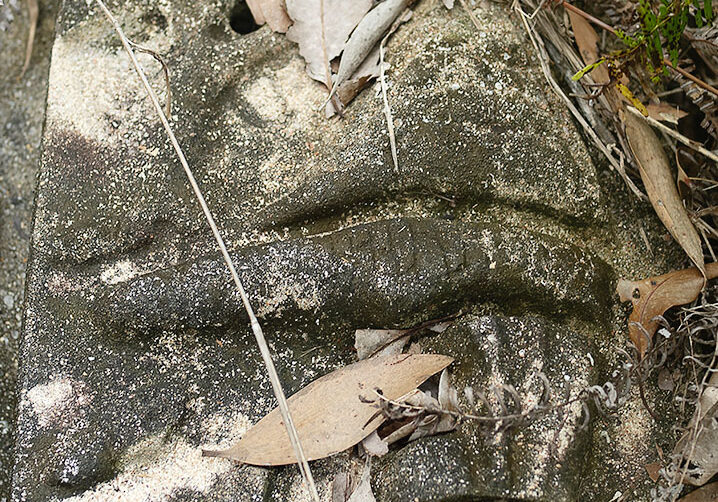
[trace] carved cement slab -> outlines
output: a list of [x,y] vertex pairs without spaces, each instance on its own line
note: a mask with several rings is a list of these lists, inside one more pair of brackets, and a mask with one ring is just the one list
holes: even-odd
[[[132,1],[113,7],[131,39],[164,53],[172,71],[173,125],[221,226],[274,350],[281,376],[289,393],[351,359],[355,328],[405,326],[462,310],[468,314],[444,333],[425,341],[426,350],[454,354],[459,382],[480,386],[506,379],[532,393],[531,371],[543,368],[557,388],[584,385],[598,378],[614,317],[614,270],[645,267],[638,259],[617,260],[623,248],[637,245],[628,231],[614,225],[613,177],[596,169],[573,123],[545,86],[522,33],[501,5],[476,9],[483,28],[477,31],[463,10],[446,11],[440,2],[425,0],[389,44],[390,97],[396,122],[400,172],[393,170],[380,98],[369,88],[348,108],[346,120],[327,121],[315,111],[326,95],[306,74],[295,46],[264,28],[243,36],[229,29],[230,2],[169,2]],[[301,500],[296,469],[239,468],[226,461],[200,458],[200,447],[226,447],[274,405],[246,318],[179,166],[108,22],[84,2],[67,0],[62,9],[52,57],[43,156],[37,202],[23,350],[14,496],[16,500]],[[608,476],[621,476],[624,454],[604,447],[591,433],[576,434],[579,409],[570,409],[565,421],[540,423],[519,434],[487,440],[471,429],[418,442],[384,457],[376,474],[378,500],[448,500],[457,497],[577,500],[609,491],[590,459],[618,457]],[[335,472],[351,461],[344,455],[313,464],[324,494]],[[141,59],[162,96],[162,74],[149,57]],[[647,446],[648,428],[639,435]],[[648,231],[660,228],[649,218]]]

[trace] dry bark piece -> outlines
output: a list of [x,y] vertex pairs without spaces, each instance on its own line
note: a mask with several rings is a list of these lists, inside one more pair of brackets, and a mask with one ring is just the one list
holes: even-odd
[[[371,8],[372,0],[353,0],[349,2],[342,0],[285,0],[288,14],[294,23],[287,31],[287,38],[299,44],[300,53],[307,63],[307,72],[314,79],[327,85],[332,85],[327,81],[328,73],[328,63],[342,52],[349,36]],[[324,16],[320,15],[322,1]]]
[[[445,355],[424,354],[420,355],[397,355],[371,358],[336,370],[314,381],[289,398],[288,404],[306,456],[310,461],[332,455],[347,449],[361,441],[375,430],[385,420],[371,402],[365,402],[359,398],[374,399],[374,389],[380,389],[388,399],[397,399],[418,386],[431,376],[449,365],[454,359]],[[237,444],[227,450],[202,452],[207,456],[227,458],[249,464],[266,466],[296,463],[296,459],[278,409],[275,409],[253,426]]]
[[681,246],[705,278],[705,265],[700,237],[689,217],[678,193],[671,170],[670,164],[659,139],[648,124],[642,119],[637,117],[631,113],[625,113],[624,118],[628,142],[639,169],[648,196],[655,211],[673,237]]
[[275,32],[285,33],[292,24],[292,21],[287,14],[284,0],[247,0],[247,4],[252,14],[257,25],[268,24],[271,29]]
[[[671,307],[688,303],[696,299],[704,284],[704,275],[696,268],[690,268],[642,280],[636,281],[620,280],[617,287],[617,291],[622,302],[631,301],[633,305],[633,310],[629,318],[629,336],[642,357],[648,347],[647,337],[652,337],[659,325],[655,318],[661,315]],[[705,268],[706,277],[710,279],[718,276],[718,263],[710,263]]]
[[717,481],[697,489],[681,498],[676,502],[714,502],[718,500],[718,481]]

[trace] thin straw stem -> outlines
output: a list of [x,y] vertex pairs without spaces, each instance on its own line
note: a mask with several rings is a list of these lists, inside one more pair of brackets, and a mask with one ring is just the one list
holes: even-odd
[[304,453],[288,407],[286,399],[261,327],[258,321],[221,235],[217,227],[214,219],[177,140],[154,91],[151,87],[133,51],[130,43],[117,21],[102,0],[95,0],[111,22],[131,60],[132,64],[143,84],[163,125],[188,179],[196,198],[200,205],[241,298],[251,323],[252,330],[254,334],[270,379],[273,390],[279,405],[280,412],[287,429],[288,435],[295,452],[301,473],[314,502],[320,502],[319,497],[309,465]]

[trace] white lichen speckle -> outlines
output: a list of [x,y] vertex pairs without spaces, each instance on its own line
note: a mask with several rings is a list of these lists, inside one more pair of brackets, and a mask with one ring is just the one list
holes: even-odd
[[139,275],[141,272],[137,266],[132,262],[128,260],[123,260],[105,268],[100,275],[100,278],[103,283],[110,285],[128,281]]
[[74,421],[84,413],[83,407],[90,403],[92,397],[88,394],[85,384],[71,379],[65,376],[55,376],[46,384],[36,385],[26,393],[22,402],[23,407],[29,405],[37,418],[38,425],[42,428],[67,424]]

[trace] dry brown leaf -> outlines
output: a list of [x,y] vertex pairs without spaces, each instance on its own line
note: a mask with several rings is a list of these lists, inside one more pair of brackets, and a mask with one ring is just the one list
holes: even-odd
[[337,88],[353,74],[392,25],[395,19],[411,4],[413,0],[385,0],[373,9],[359,22],[344,48],[336,78],[332,87],[330,98],[336,92]]
[[[638,349],[640,354],[644,354],[648,346],[647,336],[652,337],[658,327],[658,321],[654,319],[673,306],[686,304],[695,300],[703,287],[704,278],[697,268],[690,268],[638,281],[619,280],[617,291],[622,302],[631,301],[633,305],[633,310],[629,318],[629,336]],[[706,266],[707,279],[718,277],[718,263],[711,263]]]
[[697,489],[681,498],[676,502],[714,502],[718,501],[718,481],[717,481]]
[[[585,18],[576,13],[571,10],[567,10],[576,42],[581,56],[586,65],[596,62],[599,58],[598,47],[599,37],[593,28]],[[608,83],[610,79],[606,65],[600,65],[591,72],[591,76],[594,82],[601,84]]]
[[655,120],[677,124],[678,120],[688,115],[688,113],[675,106],[672,106],[666,103],[662,102],[657,104],[651,103],[646,106],[649,116]]
[[650,479],[655,483],[659,478],[659,472],[662,467],[662,463],[659,461],[654,462],[644,466]]
[[652,129],[645,121],[631,113],[625,113],[624,118],[628,142],[637,164],[648,196],[655,211],[675,240],[679,243],[691,260],[705,277],[705,265],[700,237],[689,217],[676,188],[668,159],[663,149],[661,142]]
[[[424,354],[420,355],[400,355],[370,358],[339,369],[314,381],[289,398],[288,404],[307,459],[314,460],[336,454],[356,444],[374,431],[384,420],[373,404],[361,401],[360,396],[369,399],[374,399],[374,389],[379,388],[388,399],[396,399],[416,388],[432,375],[448,366],[454,359],[442,355]],[[223,451],[203,451],[206,456],[221,457],[255,465],[269,466],[296,463],[296,458],[277,408],[255,424],[235,446]]]
[[[290,40],[299,44],[300,53],[307,63],[307,72],[314,79],[331,86],[331,82],[327,82],[328,72],[328,63],[342,52],[349,36],[371,7],[373,0],[353,0],[349,2],[343,0],[286,0],[287,12],[294,23],[287,31],[287,36]],[[322,1],[324,13],[323,24],[320,13]]]
[[275,32],[285,33],[292,24],[292,21],[287,14],[286,8],[284,0],[247,0],[247,4],[252,14],[257,25],[268,24],[271,29]]

